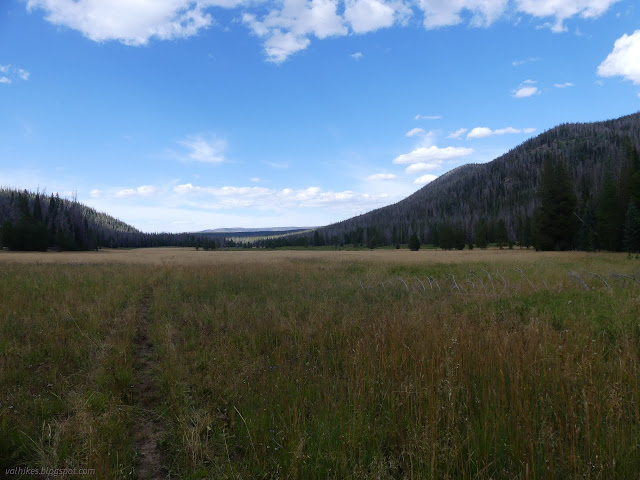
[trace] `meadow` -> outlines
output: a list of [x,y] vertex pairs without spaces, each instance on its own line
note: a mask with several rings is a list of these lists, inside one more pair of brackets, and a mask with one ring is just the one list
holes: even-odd
[[15,467],[96,469],[78,478],[348,479],[541,478],[637,479],[640,466],[640,261],[625,254],[513,250],[431,251],[202,251],[162,248],[69,253],[0,253],[0,476]]

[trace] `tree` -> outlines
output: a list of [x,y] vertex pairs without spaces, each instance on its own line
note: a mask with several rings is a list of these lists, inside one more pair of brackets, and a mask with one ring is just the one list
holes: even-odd
[[419,250],[421,245],[418,237],[416,233],[413,233],[409,239],[408,246],[412,251],[417,251]]
[[621,228],[624,221],[620,211],[618,191],[613,181],[613,177],[610,169],[605,176],[602,192],[598,201],[597,216],[598,234],[601,248],[613,251],[619,250],[621,245]]
[[575,212],[577,201],[574,186],[564,165],[560,162],[553,163],[552,157],[547,156],[544,161],[541,181],[537,193],[539,202],[536,212],[536,250],[566,250],[571,248],[576,229],[576,221]]
[[482,249],[486,249],[488,245],[487,234],[487,229],[485,221],[481,220],[476,226],[475,237],[476,235],[475,242],[478,248]]
[[594,212],[589,201],[587,201],[582,211],[579,220],[578,218],[580,224],[576,238],[575,245],[578,250],[591,251],[595,250],[597,247],[597,235]]
[[624,247],[625,251],[632,253],[640,252],[640,212],[633,201],[631,201],[627,209],[624,226]]

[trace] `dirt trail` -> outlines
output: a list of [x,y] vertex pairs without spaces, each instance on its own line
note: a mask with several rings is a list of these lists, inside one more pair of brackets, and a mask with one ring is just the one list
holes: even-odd
[[157,413],[160,402],[160,396],[158,388],[154,381],[154,371],[156,364],[153,355],[153,347],[149,337],[150,320],[149,316],[150,302],[150,294],[146,294],[141,301],[140,310],[140,319],[134,341],[134,371],[133,398],[135,410],[134,429],[134,446],[139,455],[136,471],[136,477],[142,480],[166,478],[166,474],[161,453],[160,443],[165,432]]

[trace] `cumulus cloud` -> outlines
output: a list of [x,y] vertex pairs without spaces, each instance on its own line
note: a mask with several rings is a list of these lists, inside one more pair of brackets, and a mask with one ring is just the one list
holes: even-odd
[[640,30],[636,30],[633,34],[629,35],[625,34],[615,41],[613,50],[607,57],[598,67],[597,72],[600,77],[609,77],[620,76],[627,80],[631,81],[635,84],[640,84]]
[[234,208],[243,207],[292,208],[296,207],[311,208],[341,205],[353,202],[360,204],[366,204],[375,203],[388,198],[387,194],[374,195],[347,190],[339,192],[325,191],[318,187],[309,187],[305,189],[295,189],[289,188],[279,189],[272,189],[261,187],[236,187],[232,186],[216,187],[201,187],[188,183],[175,186],[172,190],[178,195],[188,197],[196,196],[204,202],[213,202],[204,204],[207,208]]
[[421,185],[425,185],[431,182],[437,178],[437,176],[430,174],[426,174],[424,175],[419,177],[414,180],[414,184]]
[[519,11],[526,13],[533,16],[542,18],[549,17],[554,17],[556,22],[551,25],[552,32],[561,32],[566,30],[564,24],[565,20],[577,15],[583,18],[597,18],[606,12],[610,6],[621,0],[547,0],[543,1],[537,0],[517,0],[516,5]]
[[367,177],[367,180],[372,181],[384,181],[393,180],[397,178],[398,177],[394,174],[386,173],[377,173],[379,174],[374,174]]
[[213,6],[230,8],[240,4],[242,0],[176,0],[131,2],[118,0],[75,0],[27,0],[27,9],[44,11],[46,20],[56,25],[65,26],[78,31],[91,40],[99,42],[114,40],[130,45],[145,45],[152,38],[163,40],[193,36],[213,23],[213,18],[207,9]]
[[460,138],[463,134],[467,132],[469,130],[466,128],[461,128],[451,133],[446,137],[448,138]]
[[[154,186],[150,185],[143,185],[133,189],[129,188],[120,190],[115,193],[115,197],[120,198],[136,196],[147,196],[155,194],[157,190]],[[92,190],[90,194],[92,198],[96,198],[99,194],[99,190]],[[97,195],[93,195],[97,192]]]
[[[418,0],[280,0],[276,2],[255,2],[251,0],[164,0],[160,1],[90,0],[25,0],[28,11],[43,12],[46,20],[53,24],[74,29],[93,41],[118,41],[131,46],[145,45],[152,39],[165,40],[190,37],[213,25],[216,9],[239,8],[239,18],[262,40],[267,60],[279,64],[291,55],[308,47],[312,37],[320,39],[352,33],[358,34],[398,25],[407,25],[414,14],[414,6],[421,12],[424,28],[433,29],[462,23],[464,18],[469,18],[469,26],[488,27],[510,10],[542,18],[550,18],[553,31],[563,31],[565,20],[578,15],[584,18],[597,18],[618,0]],[[515,60],[515,66],[535,59]]]
[[363,57],[363,54],[360,52],[356,52],[352,54],[351,53],[350,57],[356,60],[358,60]]
[[14,80],[18,80],[27,81],[30,76],[30,72],[18,67],[8,64],[6,65],[0,65],[0,83],[7,84],[12,84]]
[[191,135],[182,140],[176,142],[187,149],[187,154],[180,157],[184,160],[206,163],[222,163],[224,160],[224,153],[227,147],[226,141],[213,137],[207,137],[199,135]]
[[427,171],[434,171],[439,169],[442,167],[442,163],[440,160],[439,162],[427,163],[422,162],[416,163],[410,165],[406,168],[405,173],[409,174],[409,175],[421,173]]
[[349,23],[355,33],[363,33],[380,29],[381,28],[389,27],[394,24],[395,9],[384,2],[376,0],[346,0],[345,3],[344,17]]
[[491,136],[500,135],[510,134],[529,133],[535,131],[535,128],[515,129],[517,128],[509,127],[493,130],[489,128],[485,127],[476,127],[471,130],[467,135],[467,139],[476,138],[483,138]]
[[281,63],[290,55],[307,47],[310,42],[308,37],[312,35],[320,39],[340,35],[345,35],[349,32],[342,19],[337,13],[338,0],[284,0],[281,8],[272,10],[260,20],[253,14],[245,13],[242,18],[244,23],[248,25],[256,35],[265,39],[264,49],[268,60],[275,63]]
[[512,92],[512,96],[516,98],[524,98],[532,96],[537,94],[540,92],[537,86],[534,85],[538,82],[531,80],[527,80],[519,85],[519,87]]
[[460,147],[451,147],[439,148],[435,145],[430,147],[421,147],[416,149],[409,153],[400,155],[393,160],[393,164],[435,163],[434,162],[450,160],[467,156],[473,153],[473,149]]
[[560,88],[560,89],[572,87],[574,86],[574,84],[570,82],[567,82],[563,83],[555,83],[554,86],[556,88]]
[[461,13],[465,11],[471,14],[471,25],[476,26],[489,26],[498,18],[503,14],[508,4],[508,0],[426,0],[419,0],[418,4],[424,15],[423,25],[428,29],[432,29],[459,24],[462,20]]

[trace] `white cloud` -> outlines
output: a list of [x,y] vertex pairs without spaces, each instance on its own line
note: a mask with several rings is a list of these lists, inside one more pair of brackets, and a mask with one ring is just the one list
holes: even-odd
[[397,178],[398,177],[394,174],[386,173],[377,173],[379,174],[374,174],[367,177],[367,180],[372,181],[380,181],[380,180],[384,181],[393,180]]
[[427,163],[422,162],[416,163],[410,165],[406,168],[405,173],[410,175],[420,173],[427,171],[434,171],[439,169],[442,167],[442,163],[440,160],[439,162]]
[[358,60],[363,57],[363,54],[360,52],[356,52],[352,54],[349,56],[356,60]]
[[640,30],[636,30],[633,34],[629,35],[625,34],[615,41],[613,50],[607,57],[598,67],[597,72],[599,76],[604,77],[622,76],[624,78],[631,81],[635,84],[640,84]]
[[262,180],[258,177],[253,177],[249,179],[251,180],[249,181],[256,183],[260,182]]
[[473,138],[483,138],[491,136],[509,134],[530,133],[536,130],[534,128],[517,129],[512,127],[508,127],[500,129],[492,130],[486,127],[476,127],[469,132],[467,136],[468,139]]
[[103,193],[98,189],[92,189],[89,194],[90,197],[93,198],[98,198]]
[[520,84],[519,87],[512,92],[512,96],[516,98],[524,98],[529,97],[535,95],[539,93],[539,89],[535,85],[537,82],[533,80],[526,80]]
[[187,156],[180,157],[184,160],[207,163],[222,163],[224,160],[224,153],[227,147],[227,143],[223,140],[212,137],[205,137],[198,135],[187,136],[184,140],[176,142],[188,150]]
[[0,83],[8,84],[12,84],[14,80],[20,80],[27,81],[30,76],[30,72],[18,67],[8,64],[6,65],[0,65],[0,73],[5,75],[0,76]]
[[420,9],[424,12],[424,24],[425,28],[430,29],[454,25],[461,23],[462,19],[460,14],[464,11],[471,13],[471,25],[476,26],[489,26],[498,18],[503,14],[508,4],[508,0],[419,0],[418,4]]
[[400,155],[393,160],[394,164],[432,163],[439,161],[444,161],[467,156],[473,153],[473,149],[469,148],[455,147],[451,147],[439,148],[435,146],[429,147],[421,147],[416,149],[409,153]]
[[[157,190],[154,186],[150,185],[143,185],[133,189],[129,188],[120,190],[116,192],[114,196],[117,198],[120,198],[136,196],[147,196],[155,194]],[[95,198],[99,195],[99,190],[92,190],[90,193],[90,197]],[[94,192],[98,192],[98,195],[94,196]]]
[[467,132],[469,130],[466,128],[461,128],[451,133],[446,137],[448,138],[460,138],[463,134]]
[[426,174],[424,175],[419,177],[414,180],[414,184],[419,185],[425,185],[431,182],[437,178],[437,176],[430,174]]
[[412,137],[418,135],[425,135],[426,133],[426,131],[424,129],[420,128],[413,128],[404,135],[407,137]]
[[574,85],[574,84],[570,82],[566,82],[564,83],[555,83],[554,86],[556,88],[566,88],[573,87]]
[[28,80],[30,76],[30,72],[27,71],[21,68],[20,67],[17,71],[18,76],[23,80],[27,81]]
[[567,31],[564,25],[565,20],[574,16],[578,15],[584,18],[597,18],[606,12],[610,6],[621,0],[517,0],[516,3],[518,10],[536,17],[555,17],[555,23],[550,24],[551,30],[555,32]]
[[473,129],[467,134],[467,138],[481,138],[490,136],[494,133],[493,132],[492,130],[486,127],[477,127]]
[[540,60],[538,57],[529,57],[529,58],[512,61],[512,65],[515,67],[530,63],[536,62]]
[[414,120],[438,120],[442,118],[442,116],[440,115],[427,115],[417,114],[416,116],[415,114]]
[[305,48],[310,44],[309,36],[313,35],[320,39],[340,35],[345,35],[349,32],[341,17],[337,13],[338,0],[284,0],[281,8],[271,10],[261,21],[253,14],[244,13],[242,20],[249,26],[257,36],[265,39],[264,47],[269,61],[276,63],[281,63],[292,54]]
[[395,16],[395,9],[384,2],[376,0],[345,0],[344,18],[348,22],[355,33],[363,33],[389,27],[393,25]]
[[386,194],[375,195],[355,192],[348,190],[339,192],[325,191],[318,187],[309,187],[305,189],[298,189],[286,188],[278,190],[261,187],[235,187],[231,186],[217,187],[201,187],[188,183],[175,186],[172,190],[181,197],[197,197],[202,200],[195,204],[209,209],[242,208],[254,207],[265,208],[314,208],[348,204],[350,202],[367,205],[373,203],[379,203],[390,197]]
[[152,38],[165,40],[192,36],[213,23],[213,18],[206,10],[210,6],[233,7],[241,3],[236,0],[223,0],[219,1],[203,0],[126,1],[122,0],[27,0],[27,8],[31,10],[40,9],[44,11],[46,20],[56,25],[65,26],[78,31],[91,40],[99,42],[114,40],[130,45],[145,45]]

